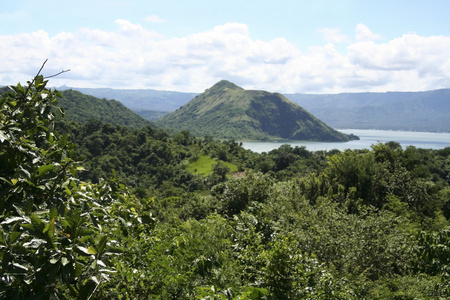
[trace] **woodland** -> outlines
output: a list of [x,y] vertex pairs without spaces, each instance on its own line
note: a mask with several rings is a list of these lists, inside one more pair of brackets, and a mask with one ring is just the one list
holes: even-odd
[[245,149],[235,140],[217,140],[210,136],[197,137],[186,131],[170,133],[150,125],[132,127],[98,119],[76,121],[66,116],[58,101],[62,94],[47,87],[47,81],[39,74],[24,86],[18,84],[0,96],[0,299],[449,299],[450,292],[450,148],[436,150],[408,147],[404,149],[395,141],[376,144],[369,150],[325,151],[311,152],[302,147],[283,146],[268,153],[258,154]]
[[305,140],[343,142],[360,138],[353,135],[347,135],[326,125],[308,112],[279,93],[271,93],[266,91],[246,90],[226,80],[221,80],[177,110],[154,121],[155,124],[167,130],[179,131],[186,130],[197,136],[203,136],[207,135],[220,139],[255,140]]

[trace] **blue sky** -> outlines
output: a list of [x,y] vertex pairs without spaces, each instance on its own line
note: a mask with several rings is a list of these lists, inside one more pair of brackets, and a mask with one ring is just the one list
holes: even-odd
[[53,84],[83,87],[146,88],[201,92],[222,78],[247,88],[263,89],[281,92],[326,93],[373,91],[427,90],[450,87],[450,20],[448,16],[450,1],[401,1],[333,0],[298,1],[236,0],[219,1],[209,0],[154,0],[66,1],[62,0],[22,1],[2,1],[0,16],[0,85],[11,84],[29,79],[45,59],[49,59],[45,70],[49,73],[64,69],[72,70],[52,80]]

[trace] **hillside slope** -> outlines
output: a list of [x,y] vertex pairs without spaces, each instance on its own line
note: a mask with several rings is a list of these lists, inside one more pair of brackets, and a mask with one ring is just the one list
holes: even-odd
[[[167,91],[148,89],[122,89],[100,88],[70,88],[82,92],[84,94],[91,95],[99,98],[114,99],[119,101],[127,107],[136,112],[144,111],[171,112],[188,102],[199,93],[187,93],[183,92]],[[58,90],[65,90],[69,88],[65,86],[58,88]]]
[[302,108],[278,93],[270,93],[265,91],[245,90],[228,81],[222,80],[174,112],[154,122],[158,125],[175,130],[185,129],[199,136],[209,135],[217,138],[258,140],[273,139],[331,141],[347,141],[356,137],[343,134],[329,127]]
[[65,109],[66,115],[66,119],[84,123],[92,119],[100,120],[105,123],[109,123],[117,125],[122,125],[134,128],[140,128],[150,124],[150,122],[141,117],[119,102],[114,100],[99,99],[93,96],[87,95],[75,90],[66,90],[61,92],[63,97],[59,99],[58,107],[59,106]]

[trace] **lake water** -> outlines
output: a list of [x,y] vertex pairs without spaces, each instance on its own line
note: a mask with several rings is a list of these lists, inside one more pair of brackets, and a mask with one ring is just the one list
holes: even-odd
[[265,142],[253,141],[242,142],[245,149],[249,149],[257,153],[268,152],[279,147],[284,144],[289,144],[293,147],[298,146],[305,146],[307,150],[312,151],[328,150],[337,149],[341,151],[348,149],[371,149],[371,145],[376,144],[379,142],[385,143],[391,141],[399,142],[404,148],[408,146],[415,146],[416,148],[433,149],[442,149],[450,146],[450,133],[413,132],[405,131],[368,130],[354,129],[338,130],[347,134],[352,133],[360,137],[360,140],[352,141],[343,143],[331,142],[290,141]]

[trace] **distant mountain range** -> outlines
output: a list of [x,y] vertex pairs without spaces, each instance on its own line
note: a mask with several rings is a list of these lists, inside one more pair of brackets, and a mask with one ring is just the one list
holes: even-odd
[[329,125],[335,128],[373,129],[394,130],[442,132],[450,132],[450,89],[437,90],[422,92],[398,92],[376,93],[347,93],[331,95],[319,95],[289,94],[285,96],[302,106]]
[[222,80],[175,111],[155,121],[156,124],[164,128],[175,130],[187,130],[198,136],[204,136],[208,135],[217,138],[244,140],[270,140],[277,139],[300,140],[331,141],[348,141],[357,137],[339,132],[328,126],[299,106],[280,94],[254,90],[246,90],[230,82]]
[[[285,94],[286,98],[299,105],[333,128],[403,130],[440,132],[450,132],[450,89],[437,90],[422,92],[355,93],[329,94]],[[115,99],[121,102],[126,106],[148,120],[154,120],[169,112],[173,112],[193,99],[198,94],[145,89],[141,90],[97,89],[76,89],[86,94],[93,95],[100,98]],[[60,87],[64,89],[68,87]]]

